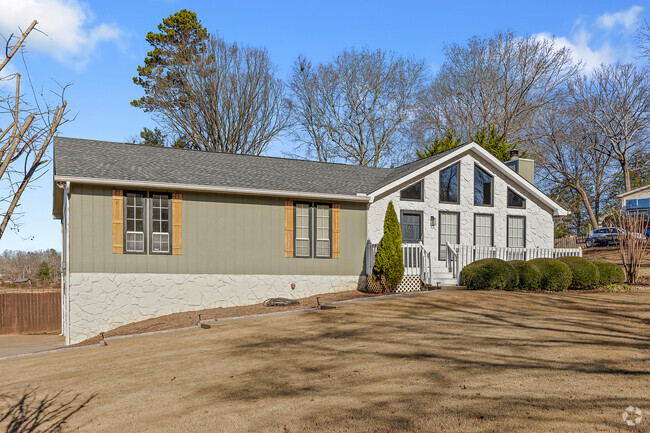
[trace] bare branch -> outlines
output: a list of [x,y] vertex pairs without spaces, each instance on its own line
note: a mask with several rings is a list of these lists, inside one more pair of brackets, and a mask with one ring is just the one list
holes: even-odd
[[434,80],[420,100],[412,128],[412,137],[415,142],[431,143],[435,136],[443,136],[447,130],[467,141],[478,130],[496,127],[512,147],[527,145],[536,140],[531,125],[539,111],[563,100],[567,83],[577,74],[582,66],[573,62],[570,51],[557,45],[554,40],[516,36],[512,33],[498,33],[488,38],[474,37],[464,46],[455,43],[445,46],[446,60]]
[[[3,100],[3,114],[11,117],[9,127],[0,133],[0,182],[3,193],[0,202],[3,206],[0,210],[1,221],[0,226],[0,239],[9,226],[18,233],[19,228],[20,212],[17,212],[22,195],[32,182],[42,176],[43,169],[49,161],[45,154],[58,128],[65,122],[67,104],[63,98],[65,86],[61,94],[61,105],[54,108],[50,106],[42,91],[39,98],[32,84],[28,71],[29,87],[34,100],[24,100],[21,91],[21,74],[15,74],[16,85],[14,97]],[[30,32],[35,29],[36,21],[33,21],[29,28],[24,32],[15,46],[9,51],[10,38],[7,43],[7,58],[3,61],[0,70],[5,67],[23,45]]]
[[295,136],[299,144],[308,151],[308,155],[322,161],[337,159],[361,165],[379,166],[398,158],[407,118],[412,110],[425,78],[424,61],[399,57],[394,53],[382,51],[346,50],[337,56],[332,62],[314,67],[301,55],[295,63],[289,83],[292,98],[293,116],[296,125]]
[[[22,45],[29,34],[34,28],[37,24],[37,20],[34,20],[27,29],[27,30],[23,32],[17,43],[16,43],[3,61],[0,65],[0,71],[2,71],[19,49]],[[7,46],[7,48],[9,44],[9,40]]]

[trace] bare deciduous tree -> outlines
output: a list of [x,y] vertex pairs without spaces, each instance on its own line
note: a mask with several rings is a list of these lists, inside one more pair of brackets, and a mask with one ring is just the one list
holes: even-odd
[[267,148],[268,144],[282,132],[288,122],[288,105],[283,96],[283,83],[274,77],[274,66],[265,50],[228,43],[218,37],[212,37],[203,42],[201,47],[188,63],[168,65],[167,69],[159,76],[154,76],[156,93],[148,96],[155,99],[157,121],[180,138],[191,148],[210,151],[259,155]]
[[640,57],[644,57],[650,61],[650,25],[647,20],[644,20],[643,24],[638,27],[636,37],[638,47],[640,51]]
[[601,135],[604,139],[603,145],[599,146],[597,150],[615,159],[619,162],[623,174],[625,191],[632,190],[630,162],[632,152],[641,152],[645,149],[650,129],[650,74],[646,68],[638,68],[632,64],[619,64],[615,65],[602,65],[589,76],[580,77],[569,87],[576,107],[584,117],[589,119],[595,133]]
[[[4,97],[0,95],[0,157],[0,203],[2,207],[0,211],[0,239],[11,221],[14,229],[18,229],[16,218],[19,214],[16,210],[22,195],[30,183],[41,175],[45,166],[49,161],[44,159],[46,151],[57,129],[63,122],[67,103],[63,100],[64,86],[59,106],[51,107],[42,93],[40,95],[32,88],[30,93],[34,96],[28,100],[21,94],[21,75],[17,74],[7,77],[2,77],[2,71],[20,50],[29,34],[38,23],[34,20],[15,42],[13,35],[6,39],[6,56],[0,64],[0,79],[8,80],[12,78],[15,80],[15,94]],[[2,124],[8,125],[2,130]]]
[[641,264],[648,252],[648,243],[645,234],[650,226],[650,219],[640,212],[629,212],[622,210],[619,215],[618,220],[618,225],[623,231],[619,233],[619,251],[626,276],[626,281],[631,284],[635,284],[639,276],[639,272]]
[[431,142],[435,136],[442,136],[448,129],[466,141],[478,130],[496,127],[511,147],[518,147],[536,139],[530,127],[539,111],[564,99],[566,84],[580,71],[580,64],[575,63],[568,49],[557,45],[553,39],[542,39],[531,36],[518,37],[511,33],[497,33],[491,37],[473,37],[465,46],[455,43],[444,46],[446,60],[437,75],[420,100],[412,131],[414,140],[421,142]]
[[542,177],[549,183],[552,188],[568,188],[578,194],[594,228],[598,227],[599,208],[601,198],[611,182],[610,169],[612,158],[597,151],[597,147],[602,145],[602,138],[592,132],[589,123],[575,113],[567,103],[543,109],[538,115],[534,123],[535,134],[538,138],[531,146],[531,150],[537,161]]
[[53,249],[38,251],[13,251],[5,250],[0,256],[0,284],[4,281],[10,281],[19,278],[29,278],[35,281],[38,277],[38,269],[42,262],[47,263],[49,269],[53,271],[50,276],[52,281],[57,281],[60,275],[61,255]]
[[345,50],[329,63],[314,66],[305,58],[300,56],[295,63],[289,81],[296,128],[296,138],[311,156],[321,161],[342,160],[364,166],[379,166],[388,162],[391,157],[399,153],[406,122],[425,79],[424,61],[400,57],[391,51]]

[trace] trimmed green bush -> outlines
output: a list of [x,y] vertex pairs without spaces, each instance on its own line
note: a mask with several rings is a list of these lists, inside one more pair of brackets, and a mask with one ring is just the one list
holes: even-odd
[[539,258],[529,261],[538,268],[541,274],[540,289],[552,291],[560,291],[565,290],[570,286],[572,279],[571,268],[565,263],[556,259],[544,258]]
[[581,257],[569,256],[567,257],[562,257],[558,259],[569,266],[571,270],[572,276],[571,284],[570,284],[569,289],[576,290],[584,290],[593,289],[599,286],[599,272],[597,267],[589,261]]
[[372,274],[375,281],[380,281],[386,286],[385,289],[390,290],[396,288],[402,280],[404,273],[404,267],[402,245],[402,234],[400,225],[392,202],[389,202],[386,212],[384,224],[384,233],[377,248]]
[[540,288],[542,276],[540,271],[536,265],[528,261],[518,260],[508,262],[514,267],[518,274],[518,288],[522,290],[536,290]]
[[474,262],[464,267],[461,272],[461,284],[471,290],[485,290],[489,289],[506,290],[513,290],[517,287],[518,279],[518,274],[514,267],[507,262],[496,258],[490,258]]
[[604,261],[600,260],[589,260],[598,268],[599,274],[599,286],[607,286],[611,284],[619,284],[625,282],[625,272],[617,264]]

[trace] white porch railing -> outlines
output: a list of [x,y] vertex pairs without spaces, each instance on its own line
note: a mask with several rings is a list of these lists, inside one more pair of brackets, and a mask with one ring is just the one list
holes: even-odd
[[[420,275],[423,282],[427,284],[431,284],[431,280],[432,270],[431,253],[425,249],[422,243],[403,243],[402,247],[404,266],[405,269],[404,276],[415,275]],[[368,242],[366,248],[366,254],[365,267],[366,275],[371,275],[375,260],[378,244],[372,244]]]
[[532,260],[538,258],[555,258],[567,256],[575,256],[582,257],[582,248],[518,248],[496,247],[452,244],[446,243],[446,265],[448,270],[452,273],[454,277],[457,277],[465,266],[475,261],[487,258],[496,258],[508,261],[513,260]]

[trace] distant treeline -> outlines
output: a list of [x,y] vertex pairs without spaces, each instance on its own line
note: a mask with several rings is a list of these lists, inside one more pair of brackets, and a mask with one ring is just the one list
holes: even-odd
[[60,281],[61,267],[61,254],[52,248],[47,250],[33,251],[29,252],[23,251],[12,251],[8,250],[0,255],[0,282],[11,282],[21,278],[28,278],[35,282],[40,281],[47,283],[57,283]]

